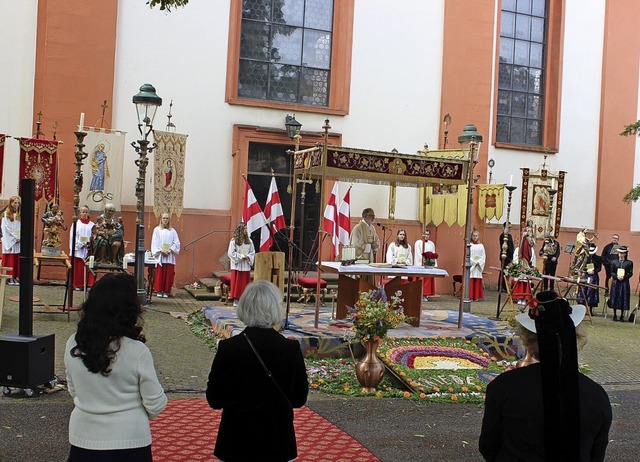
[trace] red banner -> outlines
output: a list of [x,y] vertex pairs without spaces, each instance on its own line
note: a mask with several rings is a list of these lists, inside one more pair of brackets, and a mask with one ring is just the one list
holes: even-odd
[[41,139],[27,138],[20,138],[19,142],[20,146],[20,165],[19,169],[20,179],[35,179],[35,200],[37,201],[44,197],[47,203],[51,203],[56,197],[57,173],[57,153],[58,141]]
[[5,146],[6,135],[2,134],[0,134],[0,193],[2,192],[3,176],[4,154],[4,144]]

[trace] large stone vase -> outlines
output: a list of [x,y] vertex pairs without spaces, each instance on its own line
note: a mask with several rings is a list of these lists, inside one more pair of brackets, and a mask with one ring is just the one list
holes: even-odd
[[364,357],[355,364],[356,375],[362,387],[362,393],[375,393],[377,385],[379,384],[383,377],[385,370],[384,363],[377,357],[377,350],[379,346],[379,342],[374,340],[363,341],[366,351]]

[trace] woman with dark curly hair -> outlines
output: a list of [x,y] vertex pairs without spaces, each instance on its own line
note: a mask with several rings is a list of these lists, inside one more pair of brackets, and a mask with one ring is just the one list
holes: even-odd
[[78,324],[77,332],[67,340],[64,358],[69,392],[74,399],[75,407],[71,414],[69,425],[69,440],[71,447],[68,462],[102,461],[119,462],[152,462],[149,419],[156,417],[166,406],[167,398],[158,380],[150,351],[145,345],[135,279],[129,273],[106,274],[94,285],[82,307],[82,317]]

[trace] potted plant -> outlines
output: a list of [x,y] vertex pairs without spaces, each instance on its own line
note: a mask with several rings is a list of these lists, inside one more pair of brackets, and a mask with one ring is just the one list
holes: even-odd
[[385,370],[382,361],[378,358],[376,353],[380,343],[387,334],[388,330],[397,327],[411,319],[403,313],[401,293],[397,291],[389,300],[383,288],[358,293],[359,297],[354,306],[348,308],[348,318],[353,324],[352,330],[365,347],[365,356],[356,363],[356,375],[362,387],[363,393],[375,392],[377,386],[382,379]]
[[438,254],[434,252],[428,251],[422,253],[424,267],[434,267],[436,263],[437,257],[438,259]]

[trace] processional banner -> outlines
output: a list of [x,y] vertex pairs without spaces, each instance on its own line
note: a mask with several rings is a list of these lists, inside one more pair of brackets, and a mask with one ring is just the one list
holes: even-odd
[[6,139],[6,135],[2,134],[0,134],[0,193],[2,192],[3,176],[4,154],[4,148]]
[[84,141],[88,155],[82,167],[83,177],[83,186],[81,196],[81,205],[86,205],[94,212],[103,212],[106,203],[112,203],[118,211],[121,210],[122,181],[126,132],[108,129],[89,127]]
[[[35,182],[35,200],[36,202],[43,198],[48,205],[56,199],[57,174],[57,155],[58,141],[32,138],[19,138],[20,153],[19,170],[20,179],[33,179]],[[20,190],[18,194],[23,194]]]
[[479,198],[478,203],[478,214],[481,220],[486,220],[495,219],[500,220],[503,213],[504,184],[486,184],[482,185],[477,185]]
[[183,208],[184,186],[184,176],[186,156],[186,144],[188,135],[164,131],[154,130],[154,137],[157,144],[154,165],[154,214],[158,218],[163,212],[174,213],[180,218]]
[[544,239],[546,232],[557,239],[560,229],[566,171],[550,172],[544,164],[541,169],[532,172],[527,168],[522,168],[522,188],[520,222],[522,228],[528,220],[532,220],[535,238]]

